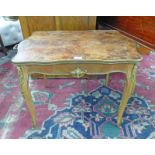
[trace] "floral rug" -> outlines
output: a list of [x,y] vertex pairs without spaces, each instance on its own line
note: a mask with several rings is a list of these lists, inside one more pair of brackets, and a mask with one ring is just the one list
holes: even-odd
[[66,102],[67,106],[62,110],[55,110],[55,114],[54,114],[44,121],[41,128],[35,131],[32,130],[28,131],[24,137],[31,138],[61,138],[66,139],[74,138],[78,139],[93,138],[101,139],[102,138],[147,138],[151,136],[150,133],[152,134],[155,129],[155,110],[150,107],[144,99],[135,96],[130,98],[128,105],[124,114],[123,121],[121,128],[118,128],[116,124],[117,120],[117,111],[122,96],[120,92],[115,91],[106,87],[102,86],[97,89],[87,94],[75,94],[70,97],[70,101]]
[[155,89],[155,53],[151,52],[150,55],[145,55],[143,61],[138,65],[137,78],[135,93],[129,100],[127,107],[123,116],[123,122],[121,128],[116,127],[117,113],[118,107],[121,99],[124,82],[124,75],[121,73],[111,73],[110,80],[108,88],[104,86],[104,76],[92,77],[88,80],[82,79],[48,79],[48,87],[45,88],[44,81],[40,79],[30,80],[30,86],[34,104],[37,112],[37,129],[31,129],[31,119],[19,89],[17,71],[14,65],[10,63],[7,63],[0,66],[0,138],[78,138],[151,138],[155,138],[155,99],[154,95]]

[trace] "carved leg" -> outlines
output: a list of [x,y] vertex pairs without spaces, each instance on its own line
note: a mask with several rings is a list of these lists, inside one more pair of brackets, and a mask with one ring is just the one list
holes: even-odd
[[105,85],[108,86],[109,78],[109,74],[106,74]]
[[128,102],[128,100],[131,94],[133,89],[134,89],[135,81],[135,77],[134,79],[136,72],[134,70],[133,68],[133,70],[127,73],[126,78],[126,83],[124,89],[122,98],[118,111],[117,125],[120,126],[122,121],[122,117],[125,109]]
[[31,94],[28,87],[30,86],[28,86],[29,84],[28,77],[29,77],[27,72],[25,68],[23,67],[16,67],[18,68],[19,76],[20,88],[23,96],[25,100],[25,102],[27,106],[27,107],[32,119],[32,123],[33,127],[36,127],[36,113],[35,109],[33,105]]
[[44,84],[47,89],[48,86],[48,80],[46,75],[44,74],[43,76],[44,80]]
[[133,95],[135,90],[136,84],[136,76],[137,66],[134,66],[132,77],[133,82],[133,86],[131,91],[131,95]]

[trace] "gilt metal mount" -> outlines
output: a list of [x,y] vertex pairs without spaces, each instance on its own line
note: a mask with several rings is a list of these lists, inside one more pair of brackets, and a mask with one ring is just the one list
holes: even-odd
[[71,75],[74,77],[79,78],[83,77],[87,72],[87,71],[82,70],[79,68],[74,69],[76,70],[71,71]]

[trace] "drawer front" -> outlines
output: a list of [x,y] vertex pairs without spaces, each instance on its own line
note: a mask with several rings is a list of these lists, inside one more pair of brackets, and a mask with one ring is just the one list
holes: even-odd
[[132,64],[53,64],[51,65],[27,65],[26,67],[29,73],[37,73],[51,75],[58,75],[56,76],[63,75],[69,75],[69,76],[78,78],[82,77],[86,75],[100,75],[109,73],[114,72],[127,72],[128,69],[132,69],[130,68],[134,65]]

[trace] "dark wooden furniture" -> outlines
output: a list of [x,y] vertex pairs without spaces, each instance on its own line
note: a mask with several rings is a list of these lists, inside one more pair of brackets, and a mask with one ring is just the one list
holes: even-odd
[[155,16],[102,16],[104,17],[100,17],[100,22],[102,22],[107,25],[108,25],[113,28],[118,30],[131,37],[135,39],[145,45],[153,49],[155,49]]

